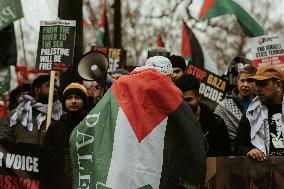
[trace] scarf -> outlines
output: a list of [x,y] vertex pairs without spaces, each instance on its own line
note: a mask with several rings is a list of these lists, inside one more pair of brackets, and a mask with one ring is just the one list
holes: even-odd
[[[36,102],[36,101],[32,96],[28,95],[22,95],[19,100],[20,102],[16,109],[15,113],[11,116],[10,121],[10,127],[14,126],[19,120],[24,128],[25,127],[28,131],[32,131],[33,129],[33,108],[39,111],[40,112],[36,118],[36,122],[38,127],[38,131],[41,127],[42,123],[46,120],[48,108],[48,104],[43,104],[39,102]],[[62,106],[59,100],[57,100],[57,101],[53,103],[52,116],[51,114],[52,119],[57,120],[59,120],[61,115],[62,115]]]
[[[251,143],[265,154],[269,154],[270,140],[270,135],[268,117],[268,110],[266,105],[262,105],[257,96],[252,102],[249,107],[247,111],[246,115],[250,123],[251,129],[251,134],[250,132],[251,138]],[[284,116],[284,114],[283,116],[284,110],[284,100],[283,98],[282,105],[282,120]]]

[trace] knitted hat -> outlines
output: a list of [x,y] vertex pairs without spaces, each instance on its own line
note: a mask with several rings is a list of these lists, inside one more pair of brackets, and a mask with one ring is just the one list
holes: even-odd
[[161,73],[161,74],[166,75],[171,75],[173,71],[172,65],[169,59],[163,56],[155,56],[148,58],[145,63],[145,66],[148,67],[152,67]]
[[88,93],[86,88],[82,85],[78,83],[72,83],[70,84],[65,88],[63,92],[62,99],[63,108],[67,109],[66,108],[65,105],[65,101],[68,95],[73,94],[75,94],[81,97],[84,103],[84,108],[87,108],[88,106],[88,98],[87,100]]

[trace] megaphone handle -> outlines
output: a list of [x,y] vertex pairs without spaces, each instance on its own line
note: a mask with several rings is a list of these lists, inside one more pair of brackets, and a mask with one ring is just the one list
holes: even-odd
[[106,85],[109,89],[111,86],[115,81],[107,72],[106,77]]

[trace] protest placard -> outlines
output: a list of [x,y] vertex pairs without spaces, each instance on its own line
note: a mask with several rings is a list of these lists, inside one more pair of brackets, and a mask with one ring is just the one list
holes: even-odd
[[66,161],[67,163],[66,154],[66,149],[57,147],[47,146],[43,146],[31,144],[27,144],[21,143],[18,144],[5,141],[0,141],[0,188],[6,189],[10,188],[27,189],[60,189],[65,188],[69,181],[66,178]]
[[1,30],[7,26],[14,21],[23,17],[22,7],[21,2],[21,0],[4,0],[0,1],[0,30]]
[[284,37],[282,36],[263,36],[259,37],[256,37],[251,39],[251,49],[254,56],[253,65],[257,67],[261,66],[270,65],[276,65],[282,68],[284,67]]
[[36,64],[36,69],[41,70],[55,70],[66,71],[71,64],[72,66],[74,50],[74,46],[76,27],[76,21],[70,20],[58,20],[54,21],[40,21],[40,29],[38,46]]
[[205,97],[209,99],[218,103],[223,99],[227,88],[227,81],[223,79],[217,75],[205,69],[199,68],[191,64],[188,65],[187,73],[194,76],[201,82],[199,90],[199,93],[203,95]]
[[121,68],[126,65],[126,51],[122,49],[114,48],[110,48],[97,46],[93,46],[91,50],[94,51],[98,51],[103,53],[107,55],[109,63],[109,65],[108,72],[112,72],[117,69],[120,68]]

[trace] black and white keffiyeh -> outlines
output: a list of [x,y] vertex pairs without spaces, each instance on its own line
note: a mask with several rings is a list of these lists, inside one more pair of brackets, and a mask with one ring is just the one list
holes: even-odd
[[[40,112],[36,119],[37,125],[39,130],[42,124],[45,120],[47,116],[48,106],[47,104],[43,104],[39,102],[36,102],[34,98],[32,96],[28,95],[22,95],[19,100],[20,102],[16,109],[15,113],[11,116],[10,121],[10,127],[14,126],[18,121],[20,121],[23,127],[27,128],[28,132],[33,130],[33,123],[32,116],[33,111],[32,109],[34,108]],[[52,115],[51,115],[54,120],[59,120],[61,115],[62,115],[62,106],[59,100],[57,100],[57,101],[53,103]]]

